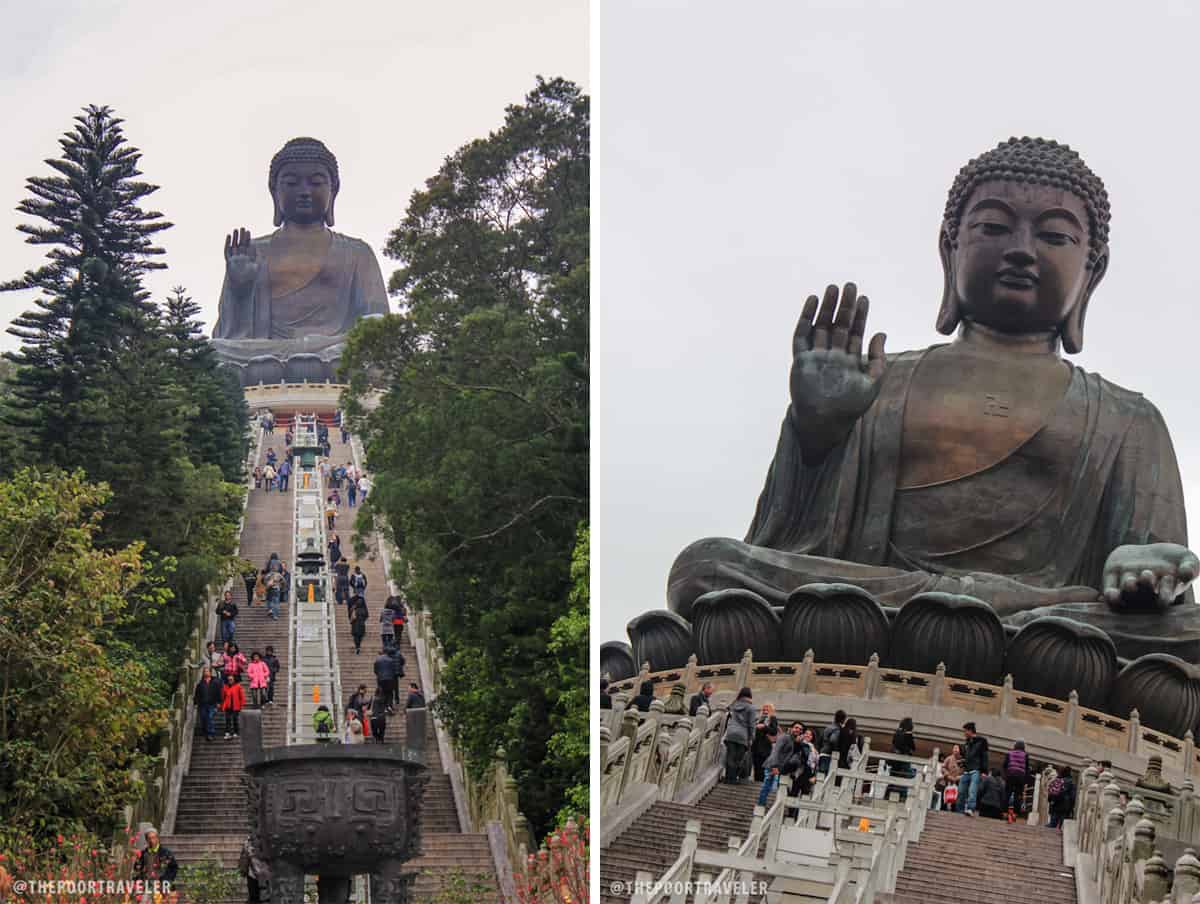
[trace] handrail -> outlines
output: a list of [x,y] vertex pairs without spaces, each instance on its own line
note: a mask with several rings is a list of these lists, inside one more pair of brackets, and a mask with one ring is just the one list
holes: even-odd
[[651,672],[647,664],[638,675],[610,682],[609,694],[628,697],[636,693],[642,682],[649,681],[657,689],[683,683],[688,695],[697,692],[704,683],[711,683],[717,691],[735,692],[741,686],[751,686],[757,693],[818,693],[916,705],[957,706],[978,714],[1007,718],[1059,730],[1071,737],[1080,738],[1121,753],[1162,756],[1165,766],[1187,776],[1200,776],[1200,752],[1190,731],[1180,738],[1142,726],[1136,709],[1126,719],[1080,705],[1076,691],[1063,700],[1014,688],[1011,674],[999,686],[949,675],[941,664],[934,674],[881,666],[876,654],[868,664],[816,663],[811,649],[801,661],[755,662],[749,649],[739,663],[700,665],[694,653],[685,667]]
[[[150,775],[143,777],[137,769],[131,773],[134,780],[144,780],[144,791],[141,797],[127,804],[123,810],[124,824],[132,830],[127,833],[120,826],[114,833],[113,850],[126,848],[129,837],[143,824],[155,825],[164,835],[173,832],[178,799],[183,780],[189,770],[192,738],[195,728],[196,715],[192,692],[206,651],[207,641],[214,639],[216,622],[212,616],[225,590],[232,587],[232,580],[226,580],[219,589],[213,586],[206,588],[205,600],[194,611],[193,624],[178,672],[177,682],[170,701],[167,723],[167,739],[152,766]],[[246,490],[236,535],[239,544],[244,527],[251,489],[250,476],[261,455],[263,435],[259,420],[253,417],[247,429],[256,432],[257,440],[251,443],[244,466],[243,480]]]
[[[665,904],[683,900],[682,892],[695,870],[714,866],[722,868],[713,881],[702,871],[694,893],[695,904],[712,904],[727,900],[736,875],[739,883],[738,901],[747,900],[749,882],[757,875],[808,880],[829,885],[829,904],[872,904],[877,892],[894,891],[897,876],[903,867],[908,843],[919,838],[932,795],[939,760],[937,751],[926,759],[870,751],[868,746],[853,769],[835,769],[820,782],[814,794],[821,799],[790,798],[781,791],[769,811],[756,805],[751,825],[744,841],[730,840],[728,853],[699,849],[700,821],[688,821],[679,856],[658,880],[644,870],[638,873],[632,904]],[[778,858],[778,842],[790,809],[798,811],[792,825],[823,831],[809,824],[807,814],[832,816],[828,830],[833,847],[828,862],[804,864]],[[864,780],[911,788],[902,806],[889,805],[887,812],[852,803],[858,784]],[[892,778],[881,771],[883,762],[919,762],[923,768],[912,779]],[[852,845],[849,853],[839,850],[839,822],[864,818],[883,821],[877,832],[869,827],[846,833],[840,839],[843,845]],[[855,866],[855,846],[861,851],[868,843],[872,849],[866,868]],[[846,779],[831,798],[828,790],[839,777]],[[880,772],[869,772],[870,759],[876,759]],[[767,842],[763,857],[757,856],[765,838]]]
[[[493,854],[501,887],[507,897],[515,897],[514,873],[524,872],[529,854],[536,846],[528,821],[519,808],[517,784],[509,773],[501,751],[497,752],[492,766],[484,776],[470,776],[462,766],[465,761],[457,745],[434,714],[433,722],[445,772],[450,776],[455,803],[464,831],[470,826],[491,833],[487,825],[498,826],[503,843],[493,838]],[[420,606],[420,600],[407,599],[412,642],[417,650],[426,697],[431,701],[443,691],[442,673],[445,668],[443,649],[434,629],[431,613]],[[396,553],[385,532],[376,529],[385,576],[393,593],[397,587],[390,574],[392,560]],[[351,457],[357,469],[365,473],[365,456],[359,436],[351,436]]]

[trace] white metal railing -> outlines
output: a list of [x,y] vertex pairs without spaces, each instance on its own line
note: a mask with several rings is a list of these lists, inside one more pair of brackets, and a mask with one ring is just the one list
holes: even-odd
[[[689,821],[679,857],[657,881],[647,872],[639,872],[631,904],[681,904],[692,889],[696,904],[742,904],[766,892],[764,877],[802,883],[807,893],[836,904],[872,904],[877,893],[894,891],[896,878],[904,864],[909,843],[917,840],[924,825],[938,771],[939,750],[928,759],[870,751],[868,743],[854,769],[835,768],[817,782],[811,797],[788,798],[781,790],[769,811],[757,805],[746,839],[731,839],[727,852],[699,848],[700,822]],[[895,763],[917,766],[912,778],[889,774],[888,765]],[[906,789],[905,801],[884,800],[878,790]],[[870,771],[870,761],[875,760],[876,770]],[[689,882],[698,869],[696,884]],[[873,793],[863,794],[868,783]],[[711,868],[720,869],[713,879]]]
[[[335,738],[341,722],[341,685],[336,650],[332,592],[331,565],[326,559],[327,547],[323,500],[323,485],[319,467],[303,468],[301,457],[297,456],[295,462],[293,493],[293,594],[295,602],[289,614],[291,662],[288,725],[288,744],[311,743],[317,741],[311,718],[321,704],[327,706],[333,718]],[[300,556],[307,552],[319,552],[321,564],[315,577],[302,571]],[[313,601],[308,598],[308,586],[313,586]],[[301,426],[297,425],[297,443]]]

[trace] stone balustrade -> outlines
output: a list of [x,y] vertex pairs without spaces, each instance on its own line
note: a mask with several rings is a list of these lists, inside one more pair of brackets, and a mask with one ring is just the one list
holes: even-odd
[[[199,679],[208,641],[215,637],[215,610],[225,591],[233,585],[231,580],[218,587],[209,587],[205,599],[193,613],[191,630],[177,674],[176,686],[171,698],[161,747],[148,775],[143,776],[137,769],[131,773],[135,782],[143,781],[143,794],[124,808],[124,825],[131,829],[127,833],[122,826],[113,835],[114,852],[123,850],[128,846],[129,836],[138,826],[147,824],[162,828],[163,835],[173,832],[174,814],[182,782],[190,763],[191,745],[195,730],[195,708],[191,705],[194,687]],[[245,511],[252,485],[249,477],[260,455],[263,435],[256,419],[249,425],[256,435],[250,446],[245,467],[247,494],[243,501],[243,512],[237,528],[235,546],[239,542],[245,523]]]
[[1112,904],[1200,904],[1200,863],[1194,847],[1200,846],[1200,799],[1189,780],[1178,793],[1144,788],[1122,788],[1110,772],[1098,773],[1094,767],[1084,771],[1077,798],[1076,818],[1078,825],[1075,871],[1083,899]]
[[610,683],[615,709],[601,717],[612,738],[621,733],[613,721],[627,700],[648,680],[658,695],[666,695],[674,684],[684,684],[688,699],[706,683],[712,683],[718,696],[731,697],[741,687],[750,686],[757,702],[773,700],[780,714],[807,720],[829,716],[839,707],[859,717],[860,728],[864,726],[862,714],[875,715],[879,729],[895,727],[887,719],[923,712],[916,724],[929,728],[944,723],[934,740],[952,740],[964,719],[988,720],[979,730],[1001,738],[1037,737],[1040,757],[1076,762],[1111,758],[1129,778],[1141,775],[1149,756],[1160,756],[1165,774],[1177,782],[1200,774],[1200,758],[1190,730],[1181,739],[1143,726],[1135,708],[1126,720],[1081,706],[1074,691],[1066,701],[1014,689],[1010,675],[1001,686],[948,676],[943,664],[932,674],[881,666],[876,654],[866,666],[815,662],[811,649],[801,662],[755,662],[749,650],[738,663],[700,666],[694,654],[684,668],[652,672],[645,665],[639,675]]

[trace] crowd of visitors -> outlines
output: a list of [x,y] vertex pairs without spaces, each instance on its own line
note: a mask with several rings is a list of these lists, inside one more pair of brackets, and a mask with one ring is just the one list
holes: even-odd
[[[759,782],[758,803],[765,804],[784,776],[792,776],[791,795],[811,793],[816,777],[828,774],[831,768],[852,769],[863,755],[864,741],[855,719],[838,709],[831,724],[819,730],[794,720],[785,729],[771,701],[756,709],[751,688],[742,687],[728,708],[723,735],[724,759],[720,781],[732,784]],[[1036,777],[1045,764],[1036,767],[1023,739],[1017,739],[996,766],[988,743],[973,721],[963,724],[963,738],[939,764],[932,806],[972,816],[1016,821],[1027,816]],[[1077,791],[1072,767],[1060,763],[1046,789],[1050,827],[1057,828],[1074,813]],[[695,717],[703,706],[710,711],[714,686],[708,681],[688,701],[684,683],[673,684],[663,706],[664,714]],[[892,753],[917,758],[918,750],[914,720],[905,716],[898,725],[891,738]],[[655,698],[655,682],[643,679],[628,707],[648,713]],[[888,775],[896,779],[911,779],[917,774],[913,763],[890,761]],[[609,680],[600,679],[600,708],[614,708]],[[888,785],[904,801],[909,790],[906,785]],[[1096,762],[1099,770],[1112,769],[1109,761]]]

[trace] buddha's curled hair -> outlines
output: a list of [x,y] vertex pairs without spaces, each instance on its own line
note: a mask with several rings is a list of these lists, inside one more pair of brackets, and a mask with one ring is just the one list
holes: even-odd
[[332,190],[336,194],[340,185],[337,159],[321,141],[308,137],[298,137],[290,140],[275,154],[271,161],[269,172],[268,188],[273,194],[279,173],[286,164],[299,162],[308,163],[313,162],[323,164],[329,170]]
[[1087,267],[1091,269],[1108,245],[1110,213],[1108,195],[1100,178],[1093,173],[1078,154],[1067,145],[1043,138],[1013,137],[967,163],[959,172],[950,190],[944,213],[943,228],[953,247],[957,248],[957,236],[963,210],[972,192],[978,184],[992,179],[1048,185],[1071,191],[1084,202],[1089,220],[1089,245]]

